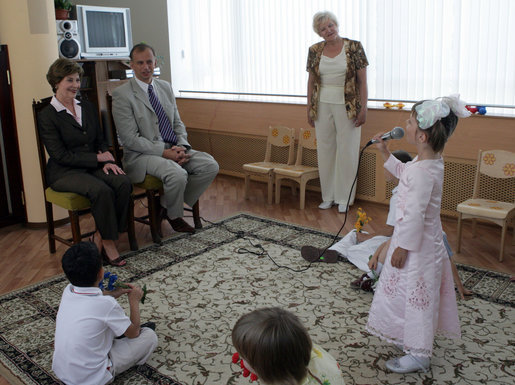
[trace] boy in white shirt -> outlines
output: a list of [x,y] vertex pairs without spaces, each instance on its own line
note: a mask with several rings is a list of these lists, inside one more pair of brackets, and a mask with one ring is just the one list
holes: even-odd
[[[52,368],[59,379],[68,385],[106,384],[112,382],[115,376],[135,365],[143,365],[157,346],[157,337],[153,329],[156,325],[149,323],[151,327],[141,327],[139,305],[143,292],[138,286],[130,284],[128,289],[116,289],[103,294],[99,287],[104,275],[100,254],[94,243],[88,242],[80,242],[67,250],[62,259],[62,267],[70,283],[64,290],[56,319],[55,344]],[[127,293],[130,309],[129,318],[115,299]]]

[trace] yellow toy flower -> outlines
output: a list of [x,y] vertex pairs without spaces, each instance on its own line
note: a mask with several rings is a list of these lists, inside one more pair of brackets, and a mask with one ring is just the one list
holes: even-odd
[[279,133],[278,129],[276,128],[275,127],[272,131],[272,135],[273,137],[277,137]]
[[363,226],[372,220],[372,218],[368,217],[366,213],[362,208],[358,208],[357,213],[357,219],[354,225],[357,232],[361,232]]
[[311,136],[311,131],[307,130],[308,131],[304,131],[304,135],[303,135],[305,140],[308,140]]
[[290,142],[290,137],[287,135],[286,134],[283,138],[283,143],[285,144],[289,144]]

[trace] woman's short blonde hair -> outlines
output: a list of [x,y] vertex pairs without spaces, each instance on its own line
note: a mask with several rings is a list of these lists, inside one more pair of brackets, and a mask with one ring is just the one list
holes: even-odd
[[316,13],[313,17],[313,29],[315,33],[319,34],[319,28],[322,23],[328,20],[330,20],[335,23],[336,26],[338,26],[338,22],[336,17],[332,12],[328,11],[321,11]]
[[46,76],[48,82],[51,86],[54,93],[56,92],[56,85],[65,77],[76,73],[82,78],[83,73],[83,69],[78,63],[68,59],[61,58],[58,59],[50,66]]

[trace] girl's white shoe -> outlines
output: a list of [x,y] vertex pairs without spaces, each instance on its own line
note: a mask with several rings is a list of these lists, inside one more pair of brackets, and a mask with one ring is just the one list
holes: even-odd
[[334,204],[334,202],[332,201],[323,201],[318,207],[319,209],[323,209],[323,210],[331,208]]
[[391,371],[397,373],[406,373],[415,372],[421,370],[427,372],[430,366],[430,357],[416,357],[408,353],[407,355],[389,360],[386,363],[386,368]]

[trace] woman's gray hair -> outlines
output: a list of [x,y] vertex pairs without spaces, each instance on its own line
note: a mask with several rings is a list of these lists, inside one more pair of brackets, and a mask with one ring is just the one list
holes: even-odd
[[313,29],[315,33],[319,34],[319,28],[322,23],[328,20],[330,20],[334,22],[337,27],[338,25],[338,21],[336,17],[332,12],[328,11],[321,11],[316,13],[313,17]]

